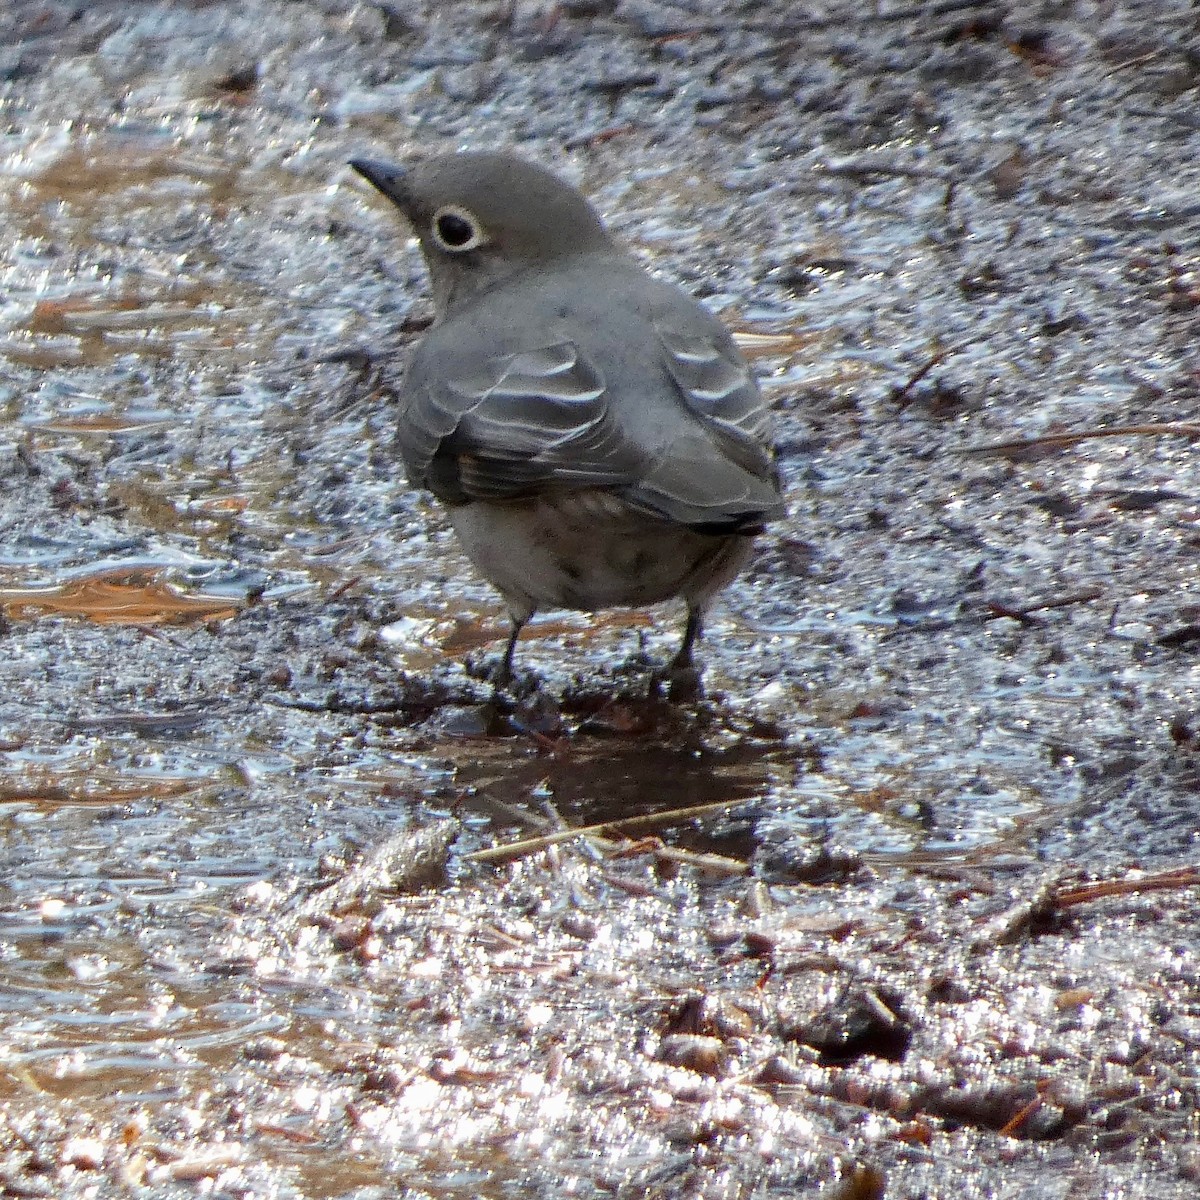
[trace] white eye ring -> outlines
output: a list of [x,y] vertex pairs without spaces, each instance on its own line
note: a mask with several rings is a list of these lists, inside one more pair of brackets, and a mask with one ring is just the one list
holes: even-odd
[[435,212],[431,224],[433,238],[440,248],[450,253],[463,253],[477,248],[486,240],[482,229],[476,217],[466,209],[456,205],[444,205]]

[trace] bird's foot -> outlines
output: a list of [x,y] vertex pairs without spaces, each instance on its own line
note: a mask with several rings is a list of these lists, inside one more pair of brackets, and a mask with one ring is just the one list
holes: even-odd
[[704,699],[705,695],[702,679],[702,671],[696,664],[691,654],[680,653],[673,658],[666,668],[655,673],[651,681],[650,693],[651,699],[660,694],[665,685],[668,700],[673,703],[686,704],[694,703]]
[[479,672],[479,677],[491,684],[493,701],[503,697],[513,704],[537,695],[541,689],[541,677],[532,670],[515,671],[501,660],[486,666]]
[[666,678],[668,689],[668,697],[671,702],[685,704],[698,702],[705,697],[701,671],[693,665],[677,668],[673,667],[669,669]]
[[539,690],[539,676],[532,670],[516,670],[508,657],[504,654],[498,658],[479,652],[474,652],[463,658],[463,666],[468,675],[492,687],[493,696],[506,695],[516,698],[534,693]]
[[665,681],[668,686],[668,699],[674,703],[695,703],[705,697],[702,681],[702,672],[696,665],[693,652],[694,645],[701,635],[703,613],[702,609],[689,600],[687,617],[682,644],[665,671]]

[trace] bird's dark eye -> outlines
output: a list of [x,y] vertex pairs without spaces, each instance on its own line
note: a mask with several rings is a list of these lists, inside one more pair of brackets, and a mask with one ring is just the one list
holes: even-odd
[[455,214],[445,214],[438,219],[437,226],[438,234],[442,241],[450,246],[461,246],[471,239],[475,232],[473,226],[465,219]]
[[481,228],[472,214],[456,206],[446,206],[435,212],[433,220],[433,231],[435,239],[443,249],[453,252],[462,252],[476,248],[484,240]]

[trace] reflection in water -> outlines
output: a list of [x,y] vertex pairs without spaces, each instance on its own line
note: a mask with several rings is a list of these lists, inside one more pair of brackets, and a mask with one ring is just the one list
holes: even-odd
[[497,825],[520,823],[549,827],[598,825],[650,814],[664,814],[663,835],[699,853],[717,853],[745,861],[752,847],[744,835],[712,831],[721,813],[719,808],[704,821],[690,822],[682,828],[669,815],[679,809],[737,804],[766,797],[783,754],[778,743],[745,742],[728,751],[698,750],[638,738],[628,740],[575,738],[561,752],[538,756],[509,740],[473,741],[457,763],[456,782],[466,790],[469,805],[491,816]]
[[235,615],[242,605],[225,597],[216,597],[180,591],[162,576],[165,568],[139,567],[119,567],[78,575],[60,584],[0,589],[0,606],[10,618],[17,619],[43,615],[60,615],[82,617],[100,624],[114,623],[144,625],[227,619]]

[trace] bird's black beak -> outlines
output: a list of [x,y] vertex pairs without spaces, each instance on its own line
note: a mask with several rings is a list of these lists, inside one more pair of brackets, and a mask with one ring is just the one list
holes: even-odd
[[360,159],[356,158],[349,161],[350,166],[403,211],[407,209],[409,200],[409,193],[406,181],[408,172],[399,166],[378,160]]

